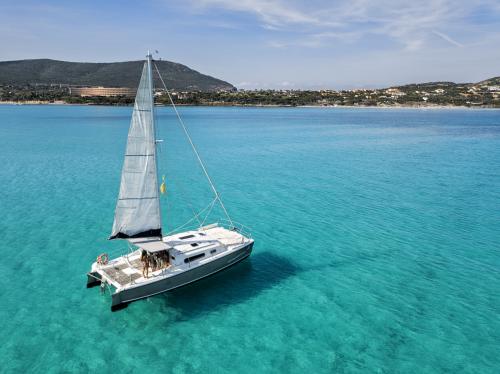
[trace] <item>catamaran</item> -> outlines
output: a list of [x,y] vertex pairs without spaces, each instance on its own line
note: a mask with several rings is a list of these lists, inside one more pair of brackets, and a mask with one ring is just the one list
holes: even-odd
[[[128,135],[124,162],[122,170],[120,187],[110,239],[125,239],[129,245],[128,253],[112,259],[105,252],[98,257],[87,274],[87,288],[100,285],[103,289],[109,288],[112,298],[111,308],[112,312],[127,306],[130,302],[162,293],[194,282],[234,265],[247,258],[251,253],[254,241],[243,226],[232,221],[196,148],[153,59],[148,51],[137,92]],[[183,232],[176,232],[163,236],[160,203],[160,194],[165,191],[165,184],[158,185],[157,148],[160,141],[156,137],[154,106],[153,65],[162,83],[189,143],[214,194],[210,207],[219,204],[226,217],[225,223],[219,222],[194,228]]]

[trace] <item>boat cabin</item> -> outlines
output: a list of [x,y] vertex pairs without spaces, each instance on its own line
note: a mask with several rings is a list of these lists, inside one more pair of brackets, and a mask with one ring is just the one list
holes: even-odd
[[[194,230],[175,235],[167,236],[161,240],[158,238],[133,238],[127,240],[133,245],[146,253],[149,259],[150,265],[153,271],[169,268],[171,266],[176,267],[189,266],[192,264],[215,256],[226,251],[229,245],[233,245],[237,242],[241,242],[242,236],[236,232],[232,233],[234,235],[228,235],[227,229],[223,232],[219,232],[220,228],[216,226],[211,227],[206,227],[201,230]],[[155,266],[151,266],[151,261]]]

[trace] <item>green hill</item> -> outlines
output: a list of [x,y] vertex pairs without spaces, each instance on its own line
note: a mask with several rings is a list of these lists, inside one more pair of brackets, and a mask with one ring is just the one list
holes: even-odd
[[[140,77],[143,61],[134,61],[107,63],[92,63],[70,62],[47,59],[7,61],[0,62],[0,85],[53,84],[64,84],[84,86],[125,87],[137,88]],[[155,61],[168,89],[191,91],[204,91],[231,90],[235,87],[227,82],[200,73],[181,64],[167,61]],[[156,86],[160,86],[160,82],[155,82]]]
[[485,85],[492,86],[496,86],[500,85],[500,77],[495,77],[493,78],[492,78],[479,82],[478,85]]
[[390,87],[399,89],[403,91],[418,89],[423,90],[432,90],[441,88],[444,89],[459,89],[464,87],[483,86],[491,86],[500,85],[500,77],[495,77],[475,83],[466,83],[444,82],[435,82],[415,83],[398,86]]

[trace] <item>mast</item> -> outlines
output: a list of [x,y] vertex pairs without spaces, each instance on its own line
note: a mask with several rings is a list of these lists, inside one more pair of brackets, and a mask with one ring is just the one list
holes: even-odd
[[148,49],[147,56],[148,71],[150,88],[150,94],[151,118],[153,137],[154,141],[154,145],[153,150],[154,150],[155,170],[155,174],[156,180],[154,185],[155,185],[157,196],[157,212],[159,222],[160,232],[159,236],[162,237],[161,230],[161,210],[158,179],[158,166],[157,149],[158,139],[156,138],[157,134],[156,125],[156,121],[154,105],[154,90],[153,69],[153,65],[152,54]]
[[148,50],[147,59],[144,64],[140,81],[136,96],[127,140],[127,144],[121,179],[119,195],[115,211],[115,216],[111,235],[109,239],[122,238],[157,237],[161,237],[161,221],[158,182],[154,112],[153,80],[152,75],[152,57]]

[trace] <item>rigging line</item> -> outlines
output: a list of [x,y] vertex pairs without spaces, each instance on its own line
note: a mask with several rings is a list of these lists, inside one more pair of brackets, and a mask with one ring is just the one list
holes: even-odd
[[[197,215],[195,210],[189,199],[190,197],[188,193],[186,192],[180,179],[177,179],[176,183],[178,184],[180,192],[180,196],[182,197],[184,203],[188,206],[191,211],[191,212],[198,222],[200,226],[202,226],[201,222],[198,215]],[[171,216],[169,215],[173,212],[173,208],[172,210],[169,197],[170,193],[166,192],[165,198],[167,206],[167,216]],[[160,147],[160,151],[161,153],[161,149]]]
[[198,217],[206,210],[214,204],[217,199],[215,197],[209,204],[193,217],[183,224],[179,226],[167,233],[167,236],[184,227],[195,219],[195,218],[200,222]]
[[211,204],[210,208],[207,213],[204,219],[203,218],[203,222],[200,225],[200,227],[202,227],[208,218],[213,209],[213,208],[215,204],[216,200],[214,199]]
[[190,209],[192,213],[200,225],[201,227],[201,222],[199,219],[199,215],[196,214],[192,204],[190,203],[189,198],[190,198],[187,192],[185,192],[183,185],[180,181],[181,180],[177,179],[177,182],[181,193],[180,194],[185,202],[186,202]]
[[[171,216],[172,212],[169,196],[167,195],[165,199],[166,201],[166,216],[169,217]],[[169,221],[167,219],[167,229],[168,227],[168,223]]]
[[167,88],[165,83],[160,73],[156,64],[154,64],[155,68],[167,94],[174,110],[180,123],[187,138],[195,154],[206,177],[215,195],[215,197],[219,202],[228,220],[232,226],[234,226],[232,221],[211,179],[201,158],[194,144],[184,123],[176,107],[168,89]]
[[[190,197],[188,193],[186,192],[185,191],[180,179],[179,178],[178,183],[178,184],[180,188],[181,195],[184,201],[189,207],[191,211],[191,212],[198,222],[199,225],[202,226],[201,222],[193,206],[190,201]],[[162,78],[155,64],[155,66],[158,76],[162,82],[163,82]],[[159,147],[161,154],[161,147]],[[167,195],[167,201],[168,199],[168,193]]]

